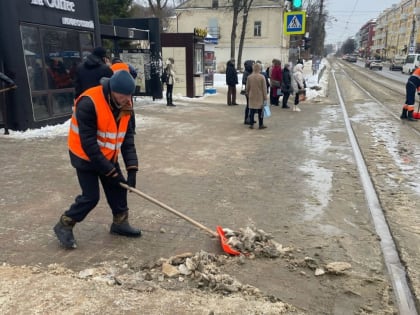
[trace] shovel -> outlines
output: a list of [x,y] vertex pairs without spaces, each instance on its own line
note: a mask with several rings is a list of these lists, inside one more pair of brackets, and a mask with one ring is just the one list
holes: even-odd
[[1,89],[0,88],[0,93],[3,92],[9,91],[10,90],[18,88],[17,87],[15,84],[14,86]]
[[131,187],[124,183],[120,183],[121,186],[126,189],[153,203],[166,210],[180,217],[196,226],[205,231],[214,237],[219,237],[223,251],[229,254],[234,255],[240,255],[240,252],[232,248],[227,243],[227,239],[223,230],[222,226],[216,226],[216,232],[198,222],[191,218],[183,214],[167,205],[148,195],[135,188]]

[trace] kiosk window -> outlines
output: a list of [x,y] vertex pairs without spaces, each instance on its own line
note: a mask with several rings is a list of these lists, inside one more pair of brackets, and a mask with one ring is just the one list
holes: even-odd
[[61,116],[70,114],[72,109],[74,93],[73,84],[76,66],[82,61],[82,57],[91,52],[93,48],[93,34],[74,30],[35,25],[21,24],[21,30],[27,73],[32,96],[32,103],[35,121],[41,120],[57,116]]
[[194,58],[195,62],[194,72],[197,74],[198,73],[203,73],[203,48],[201,47],[199,48],[195,48],[195,54]]

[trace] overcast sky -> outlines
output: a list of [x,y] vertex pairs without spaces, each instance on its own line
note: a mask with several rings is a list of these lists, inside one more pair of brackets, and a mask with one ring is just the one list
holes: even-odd
[[326,43],[332,43],[343,42],[349,37],[354,36],[363,25],[371,19],[377,17],[384,10],[391,7],[394,4],[398,4],[401,0],[324,0],[324,5],[329,14],[331,22],[327,23],[326,28]]

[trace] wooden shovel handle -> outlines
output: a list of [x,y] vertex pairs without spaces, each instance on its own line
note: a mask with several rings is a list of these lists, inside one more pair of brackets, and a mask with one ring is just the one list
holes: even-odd
[[9,91],[10,90],[15,89],[18,87],[15,85],[13,86],[5,88],[1,89],[0,88],[0,93],[3,92]]
[[220,236],[214,231],[205,226],[191,218],[183,214],[167,205],[148,195],[144,193],[139,190],[129,186],[127,184],[121,183],[120,184],[121,186],[126,189],[130,191],[135,193],[145,199],[174,214],[180,217],[198,227],[215,237],[216,237]]

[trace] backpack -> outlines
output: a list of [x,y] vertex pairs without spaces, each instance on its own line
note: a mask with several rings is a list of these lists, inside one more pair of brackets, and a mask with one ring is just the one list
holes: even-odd
[[162,83],[167,83],[168,79],[167,71],[165,69],[162,74],[161,79]]

